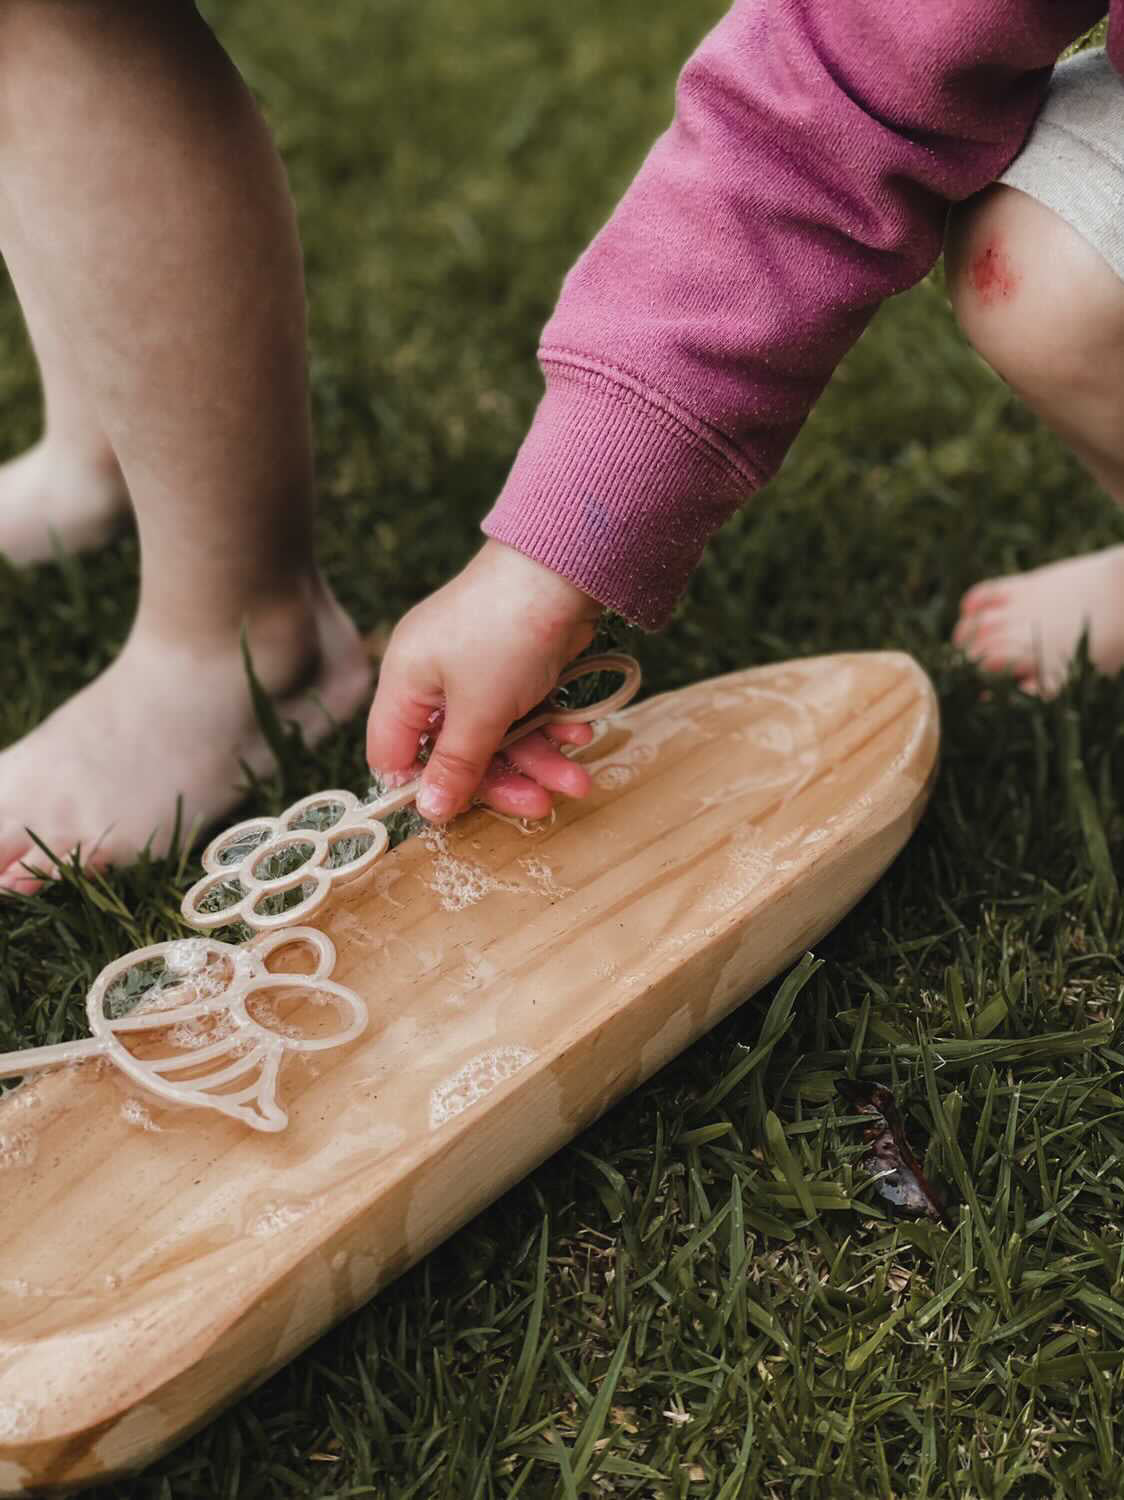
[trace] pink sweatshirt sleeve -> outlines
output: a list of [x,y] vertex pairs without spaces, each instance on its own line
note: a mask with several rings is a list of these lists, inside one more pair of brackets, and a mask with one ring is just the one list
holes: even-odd
[[881,301],[920,280],[940,253],[945,209],[995,179],[1025,139],[1058,53],[1105,11],[1096,0],[739,0],[686,66],[678,85],[676,115],[609,221],[569,274],[539,350],[547,391],[484,531],[567,577],[606,606],[650,629],[664,624],[713,530],[774,472],[834,369]]

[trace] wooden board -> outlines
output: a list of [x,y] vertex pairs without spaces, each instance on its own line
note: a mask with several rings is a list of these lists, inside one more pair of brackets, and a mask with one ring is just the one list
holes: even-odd
[[359,1042],[290,1065],[282,1094],[292,1122],[280,1135],[262,1135],[220,1115],[153,1103],[104,1061],[39,1075],[0,1102],[0,1494],[10,1496],[91,1482],[143,1465],[282,1365],[518,1180],[820,938],[878,878],[918,823],[935,771],[939,721],[930,682],[908,656],[882,653],[818,658],[734,674],[648,701],[615,717],[585,756],[596,785],[588,800],[561,805],[555,823],[529,835],[479,810],[436,839],[413,839],[388,855],[365,892],[345,894],[318,919],[339,947],[335,977],[367,998],[373,1023]]

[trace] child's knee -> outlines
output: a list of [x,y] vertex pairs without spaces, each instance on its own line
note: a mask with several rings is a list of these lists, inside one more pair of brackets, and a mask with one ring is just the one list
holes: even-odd
[[1010,385],[1028,396],[1045,400],[1104,393],[1109,384],[1118,389],[1124,365],[1124,282],[1081,235],[1052,210],[1017,189],[998,184],[952,211],[945,246],[946,277],[952,307],[963,331],[978,352]]

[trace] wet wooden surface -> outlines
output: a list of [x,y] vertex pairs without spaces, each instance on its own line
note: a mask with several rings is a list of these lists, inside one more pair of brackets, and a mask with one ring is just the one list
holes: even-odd
[[156,1103],[103,1061],[40,1075],[0,1103],[0,1496],[89,1483],[144,1464],[268,1375],[418,1259],[818,940],[877,879],[917,825],[934,776],[938,740],[937,707],[927,678],[907,656],[876,653],[811,659],[731,675],[647,701],[616,716],[586,753],[596,790],[529,835],[481,811],[388,853],[364,891],[344,893],[316,921],[338,945],[335,978],[367,999],[373,1021],[359,1042],[287,1064],[281,1092],[292,1123],[281,1135],[262,1135],[222,1116]]

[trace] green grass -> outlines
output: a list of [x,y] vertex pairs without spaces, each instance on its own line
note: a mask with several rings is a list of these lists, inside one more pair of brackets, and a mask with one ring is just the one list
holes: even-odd
[[[861,647],[904,646],[931,670],[943,699],[945,764],[929,815],[905,855],[800,973],[729,1020],[301,1359],[142,1476],[101,1492],[125,1500],[243,1497],[487,1497],[1112,1496],[1124,1491],[1124,1069],[1119,871],[1124,831],[1124,685],[1084,673],[1060,702],[1041,705],[1001,686],[989,698],[945,644],[959,593],[974,579],[1124,538],[1124,523],[1067,454],[963,347],[936,279],[885,309],[841,370],[778,479],[716,539],[669,631],[634,641],[654,690],[788,655]],[[540,389],[532,349],[564,270],[605,215],[669,112],[674,73],[716,8],[516,0],[340,0],[333,6],[228,0],[212,12],[269,111],[291,168],[307,245],[326,570],[364,625],[393,619],[467,557]],[[0,1048],[78,1033],[84,987],[120,951],[177,932],[177,898],[195,872],[187,857],[64,886],[0,915]],[[125,634],[136,594],[133,544],[1,581],[0,737],[15,737],[104,664]],[[948,1188],[956,1230],[889,1220],[863,1176],[861,1129],[832,1097],[832,1079],[851,1071],[896,1088],[933,1176]],[[254,788],[247,811],[270,810],[323,784],[365,785],[359,719],[314,754],[287,753],[284,776]],[[15,452],[36,430],[34,376],[10,298],[0,308],[0,385],[6,449]]]

